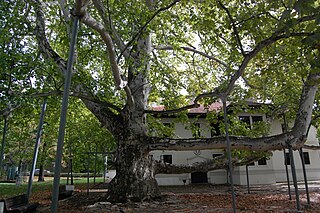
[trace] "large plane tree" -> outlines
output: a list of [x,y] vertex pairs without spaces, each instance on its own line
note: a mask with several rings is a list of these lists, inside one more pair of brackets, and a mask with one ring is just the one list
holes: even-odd
[[[209,104],[216,101],[225,101],[249,98],[254,98],[261,101],[271,101],[277,106],[286,105],[288,109],[295,112],[294,124],[291,130],[287,133],[270,137],[255,138],[231,137],[232,149],[266,151],[283,149],[289,145],[297,149],[305,144],[308,125],[310,124],[320,75],[319,64],[319,24],[320,16],[319,1],[305,0],[266,1],[260,0],[233,1],[215,0],[206,1],[162,0],[129,1],[98,0],[52,1],[30,0],[25,5],[26,26],[33,29],[40,53],[38,59],[46,62],[47,70],[38,70],[41,76],[41,93],[33,96],[56,95],[61,94],[63,76],[66,71],[66,64],[72,17],[79,17],[81,24],[79,31],[71,94],[79,98],[92,113],[113,136],[117,142],[116,153],[116,176],[110,184],[107,198],[112,201],[140,200],[157,197],[160,193],[155,178],[156,171],[165,171],[164,167],[151,159],[148,154],[152,150],[193,150],[225,148],[227,143],[224,137],[189,139],[179,139],[155,137],[148,132],[148,114],[175,114],[197,107],[201,104]],[[166,110],[154,112],[150,106],[154,103],[164,105]],[[204,168],[214,168],[214,160]]]

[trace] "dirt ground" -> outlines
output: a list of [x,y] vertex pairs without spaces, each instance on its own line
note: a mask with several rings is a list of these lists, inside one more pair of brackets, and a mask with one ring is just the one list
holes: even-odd
[[[76,189],[73,196],[67,199],[60,201],[58,206],[59,212],[69,212],[73,213],[80,212],[122,212],[169,213],[178,212],[182,213],[195,212],[203,213],[210,212],[232,212],[232,203],[230,186],[226,185],[213,185],[207,184],[180,186],[160,187],[164,199],[162,201],[142,202],[139,203],[113,204],[104,201],[105,191],[100,189],[106,187],[102,184],[94,186],[95,190],[91,190],[88,195],[84,186]],[[293,186],[291,189],[292,199],[289,200],[287,185],[285,183],[281,184],[252,186],[249,194],[246,186],[235,186],[237,212],[297,212],[295,193]],[[301,212],[320,212],[320,182],[309,182],[310,205],[307,205],[307,198],[303,184],[299,184],[299,193]],[[50,212],[50,192],[44,192],[33,195],[32,201],[40,202],[41,206],[38,208],[38,212]]]

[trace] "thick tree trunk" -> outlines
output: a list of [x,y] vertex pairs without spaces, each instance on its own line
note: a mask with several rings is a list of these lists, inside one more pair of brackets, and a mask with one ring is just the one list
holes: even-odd
[[160,196],[160,192],[155,178],[154,168],[155,166],[151,158],[149,158],[147,153],[139,138],[128,138],[127,140],[119,142],[118,151],[117,149],[116,169],[117,173],[115,177],[111,182],[108,189],[107,199],[111,202],[117,202],[138,201],[154,199]]

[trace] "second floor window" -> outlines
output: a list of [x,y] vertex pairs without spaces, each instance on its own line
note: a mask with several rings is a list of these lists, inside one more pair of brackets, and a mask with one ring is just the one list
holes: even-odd
[[191,127],[193,137],[195,138],[199,138],[201,135],[200,123],[195,123],[193,124],[192,125],[192,129]]
[[267,159],[265,157],[259,160],[258,161],[258,165],[267,165]]
[[[311,162],[310,161],[309,153],[307,152],[303,152],[303,156],[305,164],[306,165],[310,165]],[[286,153],[285,156],[285,165],[290,165],[290,157],[289,153]]]
[[303,152],[304,162],[305,164],[309,165],[310,164],[310,160],[309,153],[307,152]]
[[251,129],[252,129],[254,123],[263,121],[263,117],[261,116],[239,116],[239,120],[242,122],[246,123],[247,127]]
[[166,138],[168,138],[172,136],[173,135],[173,131],[174,125],[175,124],[166,122],[164,124],[163,122],[164,128],[162,134],[163,134],[162,136]]
[[160,159],[163,163],[172,164],[172,155],[162,155],[161,154]]

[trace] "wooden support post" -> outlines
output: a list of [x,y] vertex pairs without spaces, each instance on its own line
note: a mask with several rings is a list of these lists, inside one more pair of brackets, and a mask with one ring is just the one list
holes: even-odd
[[294,187],[295,188],[296,202],[297,211],[300,211],[301,210],[299,196],[299,191],[297,181],[297,179],[295,165],[294,159],[293,152],[292,148],[290,144],[288,144],[290,158],[290,162],[292,174]]
[[247,185],[247,191],[249,195],[250,193],[250,187],[249,178],[248,169],[248,165],[246,165],[246,171]]
[[305,166],[305,162],[304,158],[303,149],[301,148],[300,147],[299,151],[302,165],[303,171],[304,180],[306,193],[307,197],[307,204],[310,205],[310,199],[308,185],[306,170]]
[[230,181],[232,196],[232,202],[233,212],[236,213],[236,205],[235,194],[233,180],[233,168],[232,164],[231,147],[230,140],[228,131],[229,131],[227,116],[226,103],[226,99],[224,99],[222,100],[223,104],[224,116],[225,130],[227,146],[228,159],[228,163],[229,173]]

